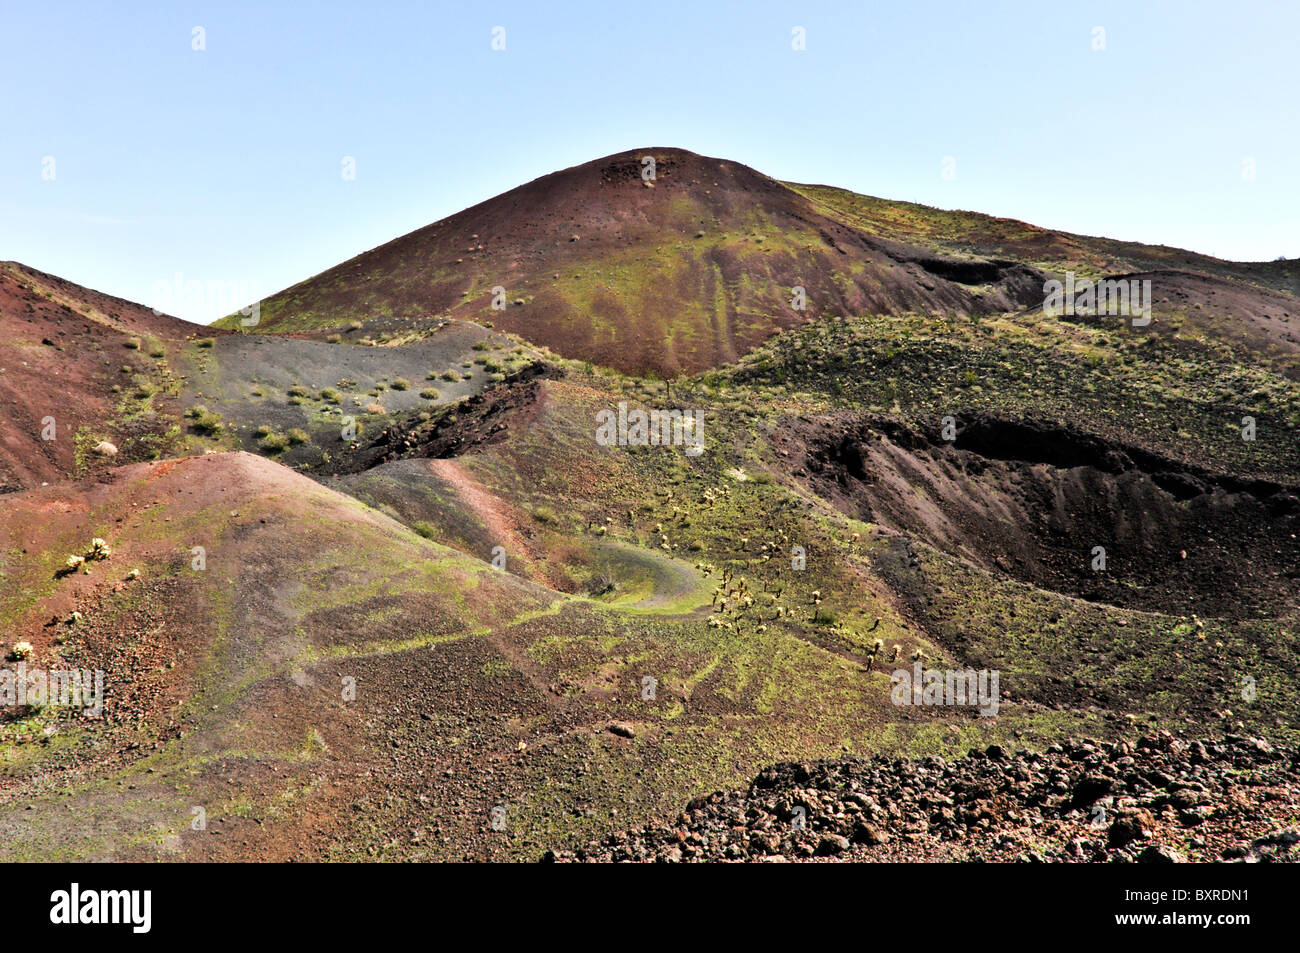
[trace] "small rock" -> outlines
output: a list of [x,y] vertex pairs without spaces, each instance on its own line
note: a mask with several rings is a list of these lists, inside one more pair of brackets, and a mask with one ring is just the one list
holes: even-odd
[[818,844],[816,851],[818,856],[834,856],[839,854],[848,849],[850,845],[848,838],[838,835],[830,834],[822,837]]
[[1140,852],[1137,858],[1138,863],[1186,863],[1186,859],[1181,853],[1169,848],[1153,845],[1149,845]]

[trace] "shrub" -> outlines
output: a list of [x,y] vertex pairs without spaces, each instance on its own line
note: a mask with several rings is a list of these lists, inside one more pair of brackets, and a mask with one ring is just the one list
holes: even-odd
[[200,348],[213,348],[216,339],[208,337],[199,339],[196,341],[196,345]]
[[290,444],[295,445],[301,445],[309,442],[310,438],[307,432],[300,428],[293,428],[288,431],[286,436]]
[[364,409],[367,414],[386,414],[387,411],[381,404],[372,402],[366,405]]
[[273,428],[268,425],[264,424],[256,427],[255,435],[260,438],[267,437],[273,433]]
[[126,349],[135,350],[139,350],[141,346],[141,341],[138,339],[129,339],[122,344]]
[[442,379],[451,382],[455,382],[461,380],[461,375],[453,369],[445,371],[440,375]]
[[14,658],[21,661],[30,658],[34,650],[30,642],[24,641],[19,641],[14,646],[12,652]]
[[557,520],[556,514],[554,509],[548,506],[539,506],[533,509],[532,514],[537,521],[546,524],[554,524]]
[[410,386],[410,382],[403,378],[398,378],[392,381],[391,386],[394,390],[401,391],[407,390]]
[[363,323],[358,320],[353,320],[348,325],[348,331],[354,332],[363,329]]
[[211,436],[219,433],[222,428],[222,420],[220,415],[209,411],[205,408],[193,408],[203,412],[192,415],[192,428],[198,433]]
[[289,443],[289,438],[283,434],[271,433],[264,437],[260,444],[263,450],[273,453],[277,453],[282,451],[288,447]]
[[340,395],[338,391],[333,388],[327,388],[321,390],[319,395],[321,400],[331,403],[339,403],[340,399]]
[[434,538],[436,534],[436,528],[431,524],[424,521],[416,521],[412,528],[422,537],[430,539]]
[[300,384],[294,384],[288,391],[289,396],[306,397],[311,395],[310,389]]
[[336,344],[341,343],[342,337],[338,333],[327,336],[326,341],[331,344]]
[[437,400],[440,396],[440,392],[434,388],[426,388],[421,391],[420,395],[423,399],[430,400]]

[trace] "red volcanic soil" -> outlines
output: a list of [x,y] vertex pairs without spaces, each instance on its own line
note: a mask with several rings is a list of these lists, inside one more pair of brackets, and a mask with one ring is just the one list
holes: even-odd
[[[167,350],[184,340],[208,330],[153,311],[149,308],[91,290],[12,262],[0,263],[0,493],[62,478],[75,470],[77,433],[92,447],[101,439],[119,438],[120,428],[112,425],[117,406],[139,376],[157,381],[161,366],[149,353],[155,345]],[[54,418],[53,430],[49,430],[47,418]],[[42,438],[52,432],[54,440]]]
[[[506,687],[534,703],[545,694],[523,675],[483,680],[478,671],[501,657],[474,637],[551,604],[556,595],[419,537],[395,521],[274,462],[246,453],[229,453],[115,468],[100,481],[67,482],[3,497],[0,530],[0,611],[14,623],[4,648],[21,639],[34,645],[30,666],[104,671],[103,717],[65,708],[53,713],[44,739],[60,736],[38,761],[11,766],[0,779],[0,824],[9,857],[69,848],[92,857],[100,840],[107,856],[149,855],[151,831],[187,829],[191,803],[206,805],[214,820],[211,834],[189,835],[190,856],[300,856],[309,835],[317,857],[330,849],[318,832],[295,830],[304,812],[294,809],[277,836],[241,815],[244,839],[227,838],[225,803],[253,797],[266,812],[315,790],[310,802],[346,831],[365,826],[347,807],[374,787],[362,776],[398,744],[373,738],[374,721],[405,707],[417,692],[442,713],[518,707],[494,693],[465,705],[441,692],[447,680],[409,671],[434,657],[421,647],[447,645],[453,672],[468,657],[464,678],[498,694]],[[112,555],[67,574],[59,571],[66,554],[83,554],[94,536],[107,539]],[[22,746],[25,712],[10,707],[0,712],[0,740]],[[68,818],[84,810],[97,819],[94,834]],[[411,716],[415,729],[436,740],[436,724]],[[346,676],[358,683],[355,700],[340,694]],[[346,803],[333,801],[335,786],[347,787]],[[103,779],[131,777],[130,790]],[[195,568],[195,546],[203,546],[205,563]]]
[[[356,318],[367,322],[367,329],[402,329],[445,314],[492,323],[569,357],[585,358],[631,372],[690,373],[735,359],[778,331],[822,315],[919,311],[986,313],[1014,309],[1041,299],[1041,275],[1024,265],[975,259],[956,260],[869,234],[830,217],[798,192],[741,164],[658,147],[618,154],[551,174],[383,245],[267,299],[258,331],[337,330]],[[493,286],[506,289],[506,310],[491,309]],[[791,307],[795,285],[806,289],[806,310]],[[654,182],[642,180],[643,157],[655,158]]]
[[[1113,276],[1116,280],[1150,282],[1152,329],[1157,334],[1185,333],[1190,329],[1243,350],[1262,363],[1270,364],[1280,373],[1293,379],[1300,379],[1300,303],[1291,295],[1241,281],[1232,281],[1208,275],[1179,270],[1161,270]],[[1115,319],[1102,317],[1070,317],[1080,323],[1099,325]]]

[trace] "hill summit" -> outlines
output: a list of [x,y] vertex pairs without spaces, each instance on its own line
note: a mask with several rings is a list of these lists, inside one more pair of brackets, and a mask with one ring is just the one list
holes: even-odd
[[1008,261],[949,256],[881,237],[841,220],[826,206],[744,165],[667,147],[620,153],[552,173],[358,256],[263,301],[259,331],[343,333],[357,320],[369,335],[403,334],[448,316],[492,324],[572,358],[587,359],[632,373],[687,374],[733,361],[779,331],[822,316],[874,313],[988,314],[1017,309],[1041,298],[1041,277],[1034,269]]

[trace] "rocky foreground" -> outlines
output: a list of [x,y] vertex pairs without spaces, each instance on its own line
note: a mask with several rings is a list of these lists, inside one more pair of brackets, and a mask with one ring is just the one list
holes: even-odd
[[547,851],[544,861],[891,861],[1136,862],[1295,861],[1300,852],[1300,747],[1282,750],[1261,739],[1231,735],[1217,742],[1183,741],[1165,733],[1131,742],[1054,744],[1043,753],[992,746],[952,762],[937,758],[914,761],[877,758],[778,764],[761,772],[746,791],[719,792],[692,800],[676,822],[615,834],[575,851]]

